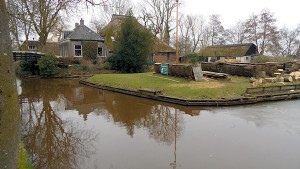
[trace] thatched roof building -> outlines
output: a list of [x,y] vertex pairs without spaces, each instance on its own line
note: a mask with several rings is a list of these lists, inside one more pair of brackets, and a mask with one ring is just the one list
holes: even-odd
[[244,44],[239,44],[223,45],[213,46],[209,46],[205,48],[200,51],[200,56],[207,57],[238,57],[249,56],[253,56],[258,54],[257,46],[255,44],[251,43],[248,43]]
[[[113,15],[111,20],[100,32],[100,36],[104,37],[104,41],[110,52],[113,52],[113,42],[116,38],[117,34],[120,30],[122,22],[128,17],[132,17],[131,16],[117,15]],[[155,38],[152,48],[152,59],[150,60],[157,62],[170,62],[175,61],[175,54],[176,50],[167,44],[157,38]],[[142,25],[136,20],[135,20],[142,29],[147,29]]]

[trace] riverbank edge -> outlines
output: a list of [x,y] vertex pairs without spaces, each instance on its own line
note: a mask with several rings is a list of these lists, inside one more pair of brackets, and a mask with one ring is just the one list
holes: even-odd
[[248,96],[250,97],[243,96],[235,98],[210,99],[196,99],[198,100],[190,99],[184,99],[167,96],[159,95],[146,94],[141,92],[127,89],[114,87],[110,86],[102,85],[88,81],[87,79],[81,79],[78,83],[85,85],[95,88],[105,90],[111,91],[138,97],[149,99],[165,102],[170,103],[186,106],[232,106],[241,105],[254,104],[262,102],[281,101],[285,100],[300,99],[300,91],[290,91],[282,93],[274,94],[266,94],[255,96]]

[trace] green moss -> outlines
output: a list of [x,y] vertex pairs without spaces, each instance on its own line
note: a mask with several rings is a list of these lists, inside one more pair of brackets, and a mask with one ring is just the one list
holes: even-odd
[[210,46],[205,48],[200,51],[200,56],[210,57],[225,56],[223,57],[240,56],[246,56],[247,53],[250,48],[253,44],[240,44],[238,45],[233,45],[215,46]]
[[18,160],[18,169],[31,169],[33,168],[31,163],[29,159],[29,156],[25,148],[24,149],[24,145],[23,142],[21,142],[19,147]]

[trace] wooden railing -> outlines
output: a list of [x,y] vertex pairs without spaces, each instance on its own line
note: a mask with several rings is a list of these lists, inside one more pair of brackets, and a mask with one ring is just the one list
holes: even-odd
[[14,61],[22,60],[29,61],[37,61],[45,54],[40,52],[22,51],[13,51],[13,57]]

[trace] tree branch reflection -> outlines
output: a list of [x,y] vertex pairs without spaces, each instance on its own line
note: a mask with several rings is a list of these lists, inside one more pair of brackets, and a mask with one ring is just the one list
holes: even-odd
[[[94,151],[88,149],[96,138],[96,135],[91,131],[81,130],[78,125],[70,121],[64,121],[54,109],[58,108],[54,106],[65,100],[59,94],[60,86],[54,83],[50,84],[46,81],[38,81],[33,85],[29,85],[23,84],[24,88],[24,95],[27,95],[22,100],[22,126],[23,138],[25,145],[31,156],[31,160],[34,168],[44,168],[48,169],[59,168],[76,168],[77,164],[83,162],[85,158],[89,156]],[[32,88],[39,88],[39,90],[36,94]]]

